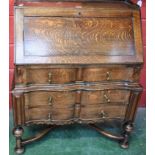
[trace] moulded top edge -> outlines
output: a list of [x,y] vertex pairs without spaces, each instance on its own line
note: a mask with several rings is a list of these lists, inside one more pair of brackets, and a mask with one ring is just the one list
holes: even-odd
[[15,7],[33,6],[34,7],[76,7],[89,8],[100,8],[107,9],[126,10],[139,9],[139,7],[138,5],[123,1],[124,0],[98,0],[94,1],[90,0],[78,0],[80,1],[72,0],[66,0],[62,1],[54,0],[23,0],[19,0],[15,2]]

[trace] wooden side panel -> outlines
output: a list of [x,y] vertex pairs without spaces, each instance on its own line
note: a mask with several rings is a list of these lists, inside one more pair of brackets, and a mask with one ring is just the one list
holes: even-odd
[[129,103],[128,108],[126,114],[126,120],[129,121],[134,122],[136,114],[137,108],[138,108],[138,104],[142,91],[132,91],[131,94],[129,101],[130,105]]
[[21,94],[15,93],[13,96],[13,110],[14,120],[14,124],[15,126],[24,125],[25,121],[25,110],[24,108],[25,102],[23,94]]

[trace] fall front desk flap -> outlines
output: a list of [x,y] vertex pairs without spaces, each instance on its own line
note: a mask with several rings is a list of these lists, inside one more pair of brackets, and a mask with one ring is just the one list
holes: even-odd
[[63,2],[53,2],[49,0],[44,1],[38,0],[18,0],[18,3],[23,2],[35,2],[33,3],[24,3],[15,7],[15,21],[16,25],[15,32],[15,47],[16,49],[15,64],[38,64],[53,64],[57,63],[62,64],[92,64],[97,63],[101,64],[120,63],[143,63],[140,16],[139,7],[130,3],[122,1],[85,2]]

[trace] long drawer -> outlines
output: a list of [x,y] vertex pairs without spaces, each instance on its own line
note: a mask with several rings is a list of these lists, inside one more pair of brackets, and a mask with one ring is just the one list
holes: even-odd
[[130,91],[126,90],[108,90],[98,91],[94,90],[96,91],[83,91],[82,93],[81,100],[81,104],[83,105],[100,104],[116,104],[120,103],[124,105],[124,104],[128,104],[130,95]]
[[23,75],[21,79],[23,79],[23,81],[21,82],[28,84],[45,84],[66,83],[70,83],[75,81],[76,79],[76,69],[68,68],[23,68],[22,71]]
[[40,91],[36,92],[26,93],[24,94],[25,98],[25,106],[29,108],[33,108],[41,106],[48,106],[54,108],[69,107],[73,107],[75,103],[76,92],[75,91],[65,92],[67,91],[59,92],[49,92],[43,91]]
[[35,108],[27,109],[25,110],[25,114],[26,122],[33,121],[46,121],[44,122],[48,121],[50,122],[52,121],[56,121],[71,120],[74,116],[74,109],[72,108],[65,108],[67,109],[59,108],[54,108],[44,107],[42,108]]
[[98,121],[96,120],[100,119],[106,120],[111,119],[124,119],[125,117],[126,110],[126,106],[124,105],[119,106],[117,105],[101,105],[95,106],[97,105],[92,105],[90,106],[86,106],[81,109],[80,115],[80,119],[85,120],[94,120]]
[[133,67],[129,67],[122,65],[116,65],[118,66],[114,66],[86,67],[83,66],[79,67],[65,67],[63,68],[55,66],[55,69],[52,65],[52,67],[48,66],[49,67],[43,66],[18,66],[16,69],[16,84],[62,84],[73,83],[77,81],[88,82],[96,82],[109,81],[107,82],[114,81],[126,81],[128,82],[137,81],[139,78],[138,74],[135,74],[135,70]]
[[50,107],[35,108],[25,109],[25,121],[26,123],[34,121],[44,121],[45,123],[48,122],[54,122],[71,121],[77,120],[86,122],[92,120],[96,122],[101,121],[113,119],[119,119],[123,120],[125,118],[126,110],[127,107],[124,105],[119,106],[117,105],[101,105],[95,106],[97,105],[90,105],[92,106],[87,107],[89,106],[81,107],[81,109],[79,115],[80,116],[75,118],[75,109],[73,108],[48,108]]
[[[130,91],[124,90],[108,90],[98,91],[94,90],[96,91],[82,91],[81,96],[81,102],[79,103],[77,102],[79,98],[75,91],[54,92],[42,91],[26,93],[24,95],[25,105],[24,110],[25,108],[25,114],[26,122],[37,121],[45,121],[52,122],[50,121],[57,122],[68,121],[81,120],[85,122],[92,120],[98,121],[113,119],[124,119],[126,111],[127,105],[129,102]],[[78,108],[77,106],[76,104],[78,104]]]
[[[75,91],[56,91],[58,92],[50,91],[36,91],[38,92],[34,92],[26,93],[24,94],[25,102],[25,106],[29,108],[34,108],[40,106],[49,106],[54,108],[67,107],[73,107],[77,101],[77,92]],[[130,91],[126,90],[104,90],[102,91],[96,90],[92,91],[81,91],[80,100],[80,104],[83,105],[105,104],[111,105],[116,104],[121,104],[125,105],[128,104],[130,95]]]
[[134,68],[127,67],[123,66],[120,66],[116,67],[107,67],[99,68],[101,67],[96,68],[98,67],[88,68],[84,68],[83,73],[83,81],[93,82],[100,81],[130,81],[134,80],[134,74],[133,76],[134,70]]

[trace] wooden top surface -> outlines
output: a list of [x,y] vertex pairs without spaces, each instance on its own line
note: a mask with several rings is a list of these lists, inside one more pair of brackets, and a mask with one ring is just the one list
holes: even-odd
[[138,9],[140,8],[136,5],[126,2],[122,1],[110,0],[99,0],[91,2],[91,0],[84,0],[78,1],[74,0],[71,2],[67,1],[69,0],[64,0],[64,2],[61,1],[61,2],[54,0],[18,0],[15,4],[15,6],[23,6],[44,7],[76,7],[89,8],[99,8],[111,10],[111,9],[116,10],[125,10]]

